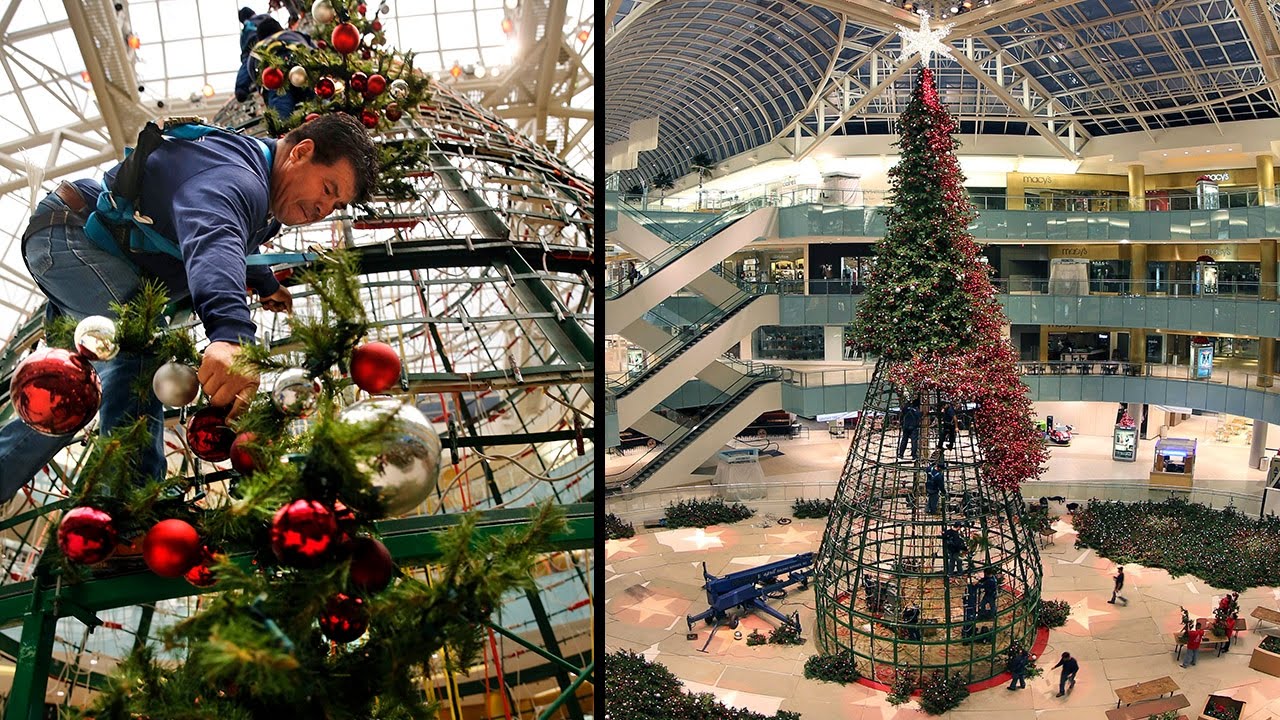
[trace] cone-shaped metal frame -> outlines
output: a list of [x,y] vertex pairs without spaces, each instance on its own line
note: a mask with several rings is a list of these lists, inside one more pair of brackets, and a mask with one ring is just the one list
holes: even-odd
[[[818,647],[826,654],[852,649],[862,675],[888,684],[903,669],[921,675],[937,670],[962,676],[973,683],[1006,671],[1006,651],[1015,640],[1028,649],[1034,640],[1041,593],[1042,570],[1035,538],[1023,521],[1026,508],[1019,492],[993,489],[978,480],[982,455],[968,427],[974,410],[960,398],[948,398],[931,391],[907,398],[887,381],[888,361],[878,363],[860,415],[816,563],[815,586]],[[936,512],[930,514],[926,475],[931,457],[945,462],[945,494],[938,494]],[[918,459],[913,459],[910,442],[901,429],[901,410],[911,400],[919,401]],[[969,544],[947,573],[942,533],[956,524]],[[949,444],[941,421],[944,400],[954,402],[961,428]],[[996,574],[995,613],[986,612],[981,581],[987,569]]]

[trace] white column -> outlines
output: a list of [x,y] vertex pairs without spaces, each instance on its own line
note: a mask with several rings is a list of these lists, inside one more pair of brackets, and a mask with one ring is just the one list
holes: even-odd
[[1267,422],[1255,419],[1253,421],[1252,436],[1248,462],[1250,467],[1256,469],[1265,469],[1260,467],[1260,463],[1265,454],[1267,435],[1269,425]]
[[752,342],[754,333],[751,333],[742,339],[739,344],[739,357],[743,360],[753,360],[753,353]]
[[823,325],[824,343],[824,361],[829,362],[839,362],[843,360],[843,326],[837,325]]

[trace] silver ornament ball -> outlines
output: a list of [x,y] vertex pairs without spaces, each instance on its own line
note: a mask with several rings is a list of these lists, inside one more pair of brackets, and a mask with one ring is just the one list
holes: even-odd
[[350,406],[339,412],[339,420],[349,423],[359,423],[391,420],[387,432],[388,441],[379,454],[360,466],[370,471],[373,485],[378,489],[380,498],[385,504],[390,517],[408,514],[428,498],[437,485],[440,471],[441,440],[430,422],[418,409],[395,398],[373,397]]
[[409,92],[409,84],[403,79],[396,79],[389,84],[388,91],[392,98],[399,100],[405,99]]
[[309,79],[306,70],[301,66],[294,66],[289,70],[288,78],[291,84],[295,87],[303,87],[308,85]]
[[315,410],[321,390],[320,381],[313,379],[305,369],[295,368],[284,371],[275,381],[271,395],[273,403],[278,410],[287,415],[297,417],[305,417]]
[[78,323],[74,336],[74,343],[80,354],[92,361],[105,361],[113,359],[119,353],[119,346],[116,340],[116,328],[114,322],[110,318],[95,315],[87,317]]
[[154,394],[164,405],[177,408],[187,406],[196,399],[200,389],[197,372],[194,368],[180,363],[171,361],[164,364],[154,373],[152,386]]
[[315,0],[311,7],[311,14],[313,18],[317,23],[322,25],[331,22],[336,16],[336,12],[330,0]]

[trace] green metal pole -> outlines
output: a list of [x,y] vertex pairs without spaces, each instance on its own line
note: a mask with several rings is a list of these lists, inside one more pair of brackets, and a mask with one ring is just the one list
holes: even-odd
[[[554,630],[549,620],[540,596],[536,590],[527,590],[526,594],[547,651],[557,656],[562,656]],[[574,684],[570,682],[567,671],[559,667],[555,667],[555,675],[562,692],[561,701],[566,704],[571,720],[584,720],[584,715],[575,695],[569,690]],[[586,674],[579,674],[579,681]],[[568,697],[563,697],[567,691]]]
[[29,610],[24,616],[20,647],[10,696],[6,706],[4,720],[41,720],[44,716],[44,704],[56,626],[56,616],[44,607],[45,592],[38,581],[33,588]]
[[579,668],[560,657],[552,654],[520,637],[505,628],[488,621],[487,626],[527,649],[556,664],[561,666],[571,672],[576,673],[580,672]]
[[568,700],[572,699],[576,702],[576,690],[585,679],[593,673],[594,665],[594,660],[588,666],[579,673],[577,678],[557,697],[555,701],[540,714],[538,720],[548,720],[555,711]]
[[133,646],[133,651],[136,652],[146,645],[147,640],[155,611],[155,605],[142,605],[142,611]]

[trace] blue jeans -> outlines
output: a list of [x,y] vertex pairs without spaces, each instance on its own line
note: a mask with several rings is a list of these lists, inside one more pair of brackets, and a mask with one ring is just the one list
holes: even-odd
[[1195,665],[1198,656],[1199,648],[1193,649],[1187,647],[1185,656],[1182,661],[1181,667],[1185,668],[1189,665]]
[[[32,235],[24,244],[23,255],[29,271],[49,301],[45,316],[66,315],[78,320],[91,315],[115,316],[109,303],[129,301],[140,289],[141,279],[135,266],[101,248],[85,236],[82,228],[63,225],[53,225]],[[102,434],[144,416],[149,417],[153,443],[139,460],[139,470],[148,477],[164,478],[166,467],[163,454],[163,406],[149,390],[143,400],[132,388],[148,359],[136,354],[121,353],[110,362],[93,362],[102,384],[102,400],[99,410],[99,429]],[[35,432],[18,418],[0,429],[0,502],[7,502],[70,442],[75,435],[52,437]],[[50,194],[39,203],[33,217],[68,208],[57,195]]]
[[1064,694],[1066,685],[1069,683],[1072,688],[1075,686],[1075,677],[1076,673],[1061,673],[1060,679],[1059,694]]

